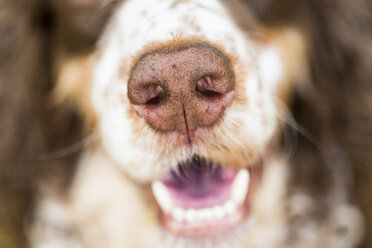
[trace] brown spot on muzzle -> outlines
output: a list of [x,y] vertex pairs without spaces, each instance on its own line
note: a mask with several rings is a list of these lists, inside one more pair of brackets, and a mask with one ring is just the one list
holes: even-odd
[[194,131],[199,127],[203,127],[212,125],[218,121],[222,116],[226,108],[232,103],[234,94],[235,80],[234,73],[229,59],[224,56],[219,50],[209,45],[202,43],[197,43],[181,49],[169,51],[153,51],[140,57],[133,66],[128,84],[128,97],[138,115],[145,119],[150,126],[159,131],[176,131],[181,134],[188,135],[189,139],[192,138]]

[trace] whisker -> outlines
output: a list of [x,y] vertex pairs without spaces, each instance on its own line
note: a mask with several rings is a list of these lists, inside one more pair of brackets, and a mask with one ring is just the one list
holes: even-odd
[[[281,126],[283,130],[283,152],[287,157],[288,158],[292,157],[293,154],[297,146],[298,142],[298,134],[297,127],[298,129],[297,123],[293,118],[293,117],[289,111],[286,111],[284,115],[283,113],[282,116],[287,116],[285,117],[278,117],[278,121],[282,121]],[[288,121],[292,123],[294,128],[288,125]]]
[[65,148],[54,151],[42,153],[36,155],[36,158],[40,160],[50,160],[62,158],[64,157],[78,152],[84,148],[87,147],[92,144],[99,140],[99,134],[95,132],[85,137],[73,144]]
[[[288,107],[278,99],[276,99],[276,101],[279,111],[277,116],[278,120],[280,120],[297,133],[301,135],[317,147],[321,147],[322,145],[321,141],[314,135],[308,130],[296,121],[294,117],[288,109]],[[298,139],[299,138],[296,138],[296,144]]]

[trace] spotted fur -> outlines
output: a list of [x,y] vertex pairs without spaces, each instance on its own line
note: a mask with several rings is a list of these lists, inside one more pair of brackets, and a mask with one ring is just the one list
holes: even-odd
[[[30,239],[33,247],[55,246],[60,247],[139,247],[237,247],[354,247],[359,243],[362,232],[360,212],[346,201],[339,204],[337,209],[323,221],[308,220],[302,227],[303,235],[295,242],[290,240],[289,216],[294,213],[301,215],[317,203],[303,191],[288,197],[287,191],[289,156],[280,144],[284,126],[293,125],[288,107],[295,87],[306,87],[306,64],[305,59],[306,37],[297,27],[288,27],[275,30],[249,23],[242,27],[228,10],[231,6],[216,0],[161,1],[147,0],[140,1],[128,0],[118,5],[98,43],[95,54],[88,56],[95,59],[89,83],[90,105],[94,113],[90,118],[95,120],[93,135],[98,138],[98,142],[86,148],[81,156],[76,174],[68,194],[63,198],[56,197],[53,191],[44,190],[36,210],[36,220],[30,229]],[[198,140],[192,144],[180,144],[176,133],[162,133],[154,130],[139,116],[134,112],[127,97],[127,87],[131,69],[138,58],[156,48],[171,51],[187,44],[199,42],[214,45],[231,60],[236,79],[235,98],[233,104],[227,108],[221,120],[212,126],[200,129]],[[252,214],[253,218],[233,232],[216,239],[190,240],[174,236],[162,230],[158,222],[156,209],[151,198],[141,187],[163,176],[181,161],[193,154],[198,154],[226,166],[238,168],[250,167],[262,155],[266,159],[262,183],[253,198]],[[332,227],[341,216],[350,221],[345,224],[350,232],[346,239],[332,236]],[[65,71],[61,70],[61,85]],[[257,38],[252,32],[261,33]]]

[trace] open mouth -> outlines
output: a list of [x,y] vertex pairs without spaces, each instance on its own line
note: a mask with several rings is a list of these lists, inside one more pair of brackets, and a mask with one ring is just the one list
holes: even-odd
[[178,171],[172,170],[169,175],[162,180],[157,180],[152,183],[152,191],[157,203],[159,207],[160,218],[163,228],[179,236],[190,238],[198,238],[211,237],[228,232],[246,221],[250,216],[250,196],[255,185],[260,176],[262,166],[256,165],[252,167],[255,170],[225,168],[220,165],[195,156],[191,159],[178,165]]

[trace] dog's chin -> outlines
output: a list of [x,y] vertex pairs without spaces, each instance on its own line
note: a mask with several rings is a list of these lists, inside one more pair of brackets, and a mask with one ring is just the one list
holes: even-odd
[[179,237],[197,240],[206,238],[210,239],[231,232],[251,219],[251,205],[253,192],[261,179],[264,159],[260,158],[253,164],[248,165],[243,169],[234,169],[226,165],[218,164],[212,160],[203,158],[195,154],[193,157],[186,161],[181,162],[163,178],[152,182],[151,186],[154,203],[157,206],[159,222],[164,230],[174,235]]

